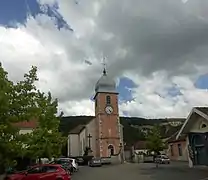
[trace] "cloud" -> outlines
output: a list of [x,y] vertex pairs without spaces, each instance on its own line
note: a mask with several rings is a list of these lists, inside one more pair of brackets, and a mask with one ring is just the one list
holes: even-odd
[[[24,24],[16,23],[15,28],[0,26],[0,60],[9,72],[10,78],[16,81],[22,78],[25,71],[32,65],[38,66],[38,75],[40,79],[38,86],[42,91],[52,91],[53,96],[58,98],[60,103],[59,108],[69,115],[82,114],[93,114],[94,110],[91,98],[94,93],[94,85],[101,75],[102,69],[101,61],[102,55],[107,56],[107,67],[109,75],[118,82],[121,77],[126,77],[132,81],[135,86],[128,87],[125,83],[123,87],[127,86],[131,101],[120,103],[120,114],[149,117],[186,116],[192,106],[206,105],[207,93],[205,89],[197,89],[194,84],[199,75],[207,73],[208,31],[208,13],[206,13],[208,2],[191,0],[184,4],[181,0],[159,0],[155,1],[145,0],[114,0],[110,1],[102,0],[80,0],[79,2],[64,0],[57,1],[53,0],[38,0],[43,12],[35,16],[29,16]],[[86,60],[90,62],[90,66],[86,64]],[[48,14],[49,10],[55,14]]]

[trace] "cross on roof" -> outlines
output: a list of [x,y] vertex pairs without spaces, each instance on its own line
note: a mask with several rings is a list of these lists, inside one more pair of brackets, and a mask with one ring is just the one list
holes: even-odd
[[106,57],[103,57],[102,61],[103,69],[103,74],[106,75]]

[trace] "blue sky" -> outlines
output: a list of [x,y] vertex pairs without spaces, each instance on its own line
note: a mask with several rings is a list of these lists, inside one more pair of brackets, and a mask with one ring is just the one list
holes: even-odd
[[[52,17],[56,17],[57,19],[57,27],[60,28],[64,27],[72,30],[73,27],[69,27],[71,26],[65,22],[61,15],[57,13],[56,8],[57,10],[57,5],[56,5],[51,9],[53,10],[45,8],[44,12],[43,12],[38,4],[35,0],[1,0],[0,3],[0,24],[4,26],[13,26],[16,22],[24,24],[25,21],[28,13],[32,14],[34,16],[40,13],[46,13],[50,16]],[[135,83],[130,79],[126,77],[122,77],[119,84],[117,88],[120,94],[120,101],[132,101],[133,99],[131,91],[128,89],[134,88],[136,87]],[[208,74],[206,74],[200,76],[195,83],[195,87],[202,89],[208,89]],[[180,92],[176,87],[175,87],[173,87],[169,89],[168,90],[170,96],[175,96],[181,93]]]
[[26,21],[28,13],[29,14],[32,14],[30,15],[35,16],[39,14],[46,13],[48,16],[55,17],[57,21],[57,24],[56,24],[58,28],[63,28],[61,27],[67,28],[72,30],[72,29],[66,22],[63,18],[56,10],[58,7],[58,5],[56,4],[52,7],[48,8],[45,6],[44,5],[44,10],[40,7],[36,0],[20,0],[16,1],[10,0],[1,0],[0,5],[0,24],[2,24],[10,27],[11,25],[12,27],[15,22],[22,23],[24,24],[25,20]]

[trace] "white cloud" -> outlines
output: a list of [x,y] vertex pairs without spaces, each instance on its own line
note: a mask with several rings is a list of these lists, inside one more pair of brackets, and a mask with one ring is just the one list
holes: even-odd
[[[141,86],[133,90],[133,96],[135,101],[131,103],[122,104],[120,108],[126,111],[133,116],[154,117],[154,118],[161,117],[183,117],[187,115],[190,111],[193,106],[204,106],[204,105],[208,106],[207,100],[208,96],[207,90],[198,89],[194,87],[193,82],[189,77],[183,76],[175,76],[167,79],[167,75],[164,72],[160,73],[153,73],[152,77],[146,78],[139,78],[132,75],[131,78]],[[173,86],[177,87],[181,94],[179,94],[176,96],[172,96],[168,94],[168,88],[174,87]]]
[[[88,0],[84,1],[80,0],[78,4],[73,1],[63,0],[58,1],[59,7],[57,11],[72,28],[75,32],[65,29],[57,30],[55,19],[43,14],[28,18],[24,25],[17,24],[17,28],[6,28],[0,25],[0,60],[5,68],[9,72],[10,78],[16,81],[22,78],[24,72],[28,71],[31,65],[38,65],[38,74],[39,78],[38,87],[44,91],[51,91],[53,96],[58,98],[60,103],[59,109],[64,111],[65,115],[78,115],[83,114],[90,115],[94,115],[94,111],[93,102],[88,99],[94,94],[94,86],[101,74],[101,54],[108,56],[108,72],[117,79],[123,75],[133,80],[139,86],[131,90],[133,94],[134,101],[120,104],[120,114],[123,115],[123,111],[127,111],[132,116],[155,117],[177,117],[186,116],[192,106],[207,105],[208,93],[204,90],[199,90],[194,87],[193,82],[200,73],[204,73],[207,69],[206,58],[207,47],[205,42],[199,36],[195,37],[184,34],[183,30],[186,31],[186,26],[181,29],[179,25],[182,19],[190,16],[191,18],[205,15],[197,12],[191,13],[192,5],[185,7],[182,3],[178,1],[174,3],[164,4],[164,9],[173,7],[173,11],[162,11],[160,6],[156,4],[152,11],[152,5],[142,1],[129,3],[119,0],[110,2],[104,1]],[[167,89],[173,86],[178,87],[182,95],[172,97],[168,94]],[[39,0],[43,4],[48,4],[52,7],[54,0]],[[200,34],[206,35],[206,28],[204,24],[204,29],[199,29]],[[93,63],[90,67],[84,62],[86,59]],[[195,21],[196,25],[201,25],[201,21]],[[194,40],[188,43],[187,37],[191,38]],[[193,21],[185,21],[193,25],[195,24]],[[187,42],[186,46],[181,43]],[[199,10],[202,6],[197,6]],[[179,37],[186,38],[181,40]]]

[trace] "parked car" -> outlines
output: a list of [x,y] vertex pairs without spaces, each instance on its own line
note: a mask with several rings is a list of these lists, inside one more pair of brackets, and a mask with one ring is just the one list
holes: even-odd
[[144,163],[154,163],[154,156],[152,155],[144,155],[144,161],[143,159]]
[[161,164],[170,164],[170,160],[168,156],[166,155],[160,155],[155,158],[155,162]]
[[98,167],[102,166],[101,158],[93,158],[89,161],[88,165],[91,167]]
[[101,160],[102,165],[110,165],[111,163],[111,157],[102,157]]
[[58,160],[55,160],[49,163],[50,164],[60,164],[61,165],[70,172],[71,175],[74,171],[74,169],[71,162]]
[[84,159],[81,157],[77,157],[73,159],[76,159],[77,164],[80,165],[84,165]]
[[59,159],[55,159],[57,160],[65,162],[71,162],[71,163],[73,167],[73,172],[77,172],[79,169],[78,164],[75,159],[69,158],[57,158]]
[[71,177],[69,173],[65,168],[60,165],[47,164],[43,164],[41,165],[37,165],[32,167],[28,170],[19,172],[15,172],[12,174],[7,175],[4,179],[5,180],[34,180],[38,179],[45,180],[71,180]]

